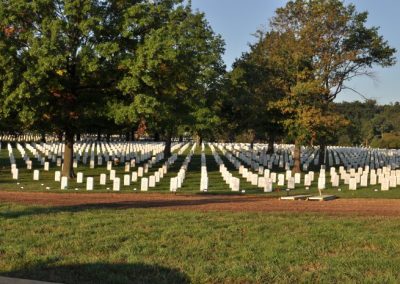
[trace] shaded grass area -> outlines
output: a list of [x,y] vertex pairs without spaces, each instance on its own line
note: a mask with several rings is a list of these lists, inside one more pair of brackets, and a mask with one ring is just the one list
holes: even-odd
[[[0,151],[0,190],[23,191],[39,191],[63,193],[68,192],[87,192],[85,182],[81,184],[77,184],[75,180],[70,180],[68,190],[60,190],[60,183],[54,181],[54,171],[59,169],[55,164],[51,164],[50,172],[45,172],[39,162],[32,157],[33,165],[33,169],[40,169],[40,181],[33,181],[33,170],[27,170],[17,150],[14,150],[20,172],[18,181],[12,180],[8,155],[8,151],[4,147]],[[195,194],[239,194],[230,191],[229,187],[223,180],[210,149],[207,145],[205,149],[206,159],[209,181],[209,189],[207,193],[200,193],[199,189],[200,185],[201,171],[201,147],[197,147],[195,152],[189,165],[185,180],[182,187],[177,192]],[[327,189],[322,193],[336,195],[341,198],[400,198],[400,186],[385,192],[380,191],[380,185],[364,187],[354,191],[348,190],[348,185],[344,185],[342,180],[339,187],[341,191],[335,188],[330,187],[330,178],[329,171],[327,171]],[[238,172],[230,162],[225,158],[220,150],[217,150],[226,167],[236,177],[240,177],[240,189],[252,194],[265,195],[271,197],[277,197],[286,195],[305,194],[318,195],[317,185],[318,173],[316,173],[314,183],[307,191],[303,185],[296,185],[296,189],[288,193],[285,191],[286,187],[282,187],[274,186],[274,192],[270,193],[263,193],[262,189],[252,185],[240,176]],[[94,192],[108,192],[112,191],[112,183],[109,179],[109,173],[106,169],[106,165],[98,166],[91,170],[88,165],[79,164],[78,168],[74,171],[84,173],[84,182],[88,176],[94,177]],[[149,192],[168,193],[170,184],[170,178],[176,176],[186,156],[191,149],[191,145],[176,161],[168,170],[168,172],[161,181],[155,188],[149,188]],[[117,173],[117,177],[121,177],[121,191],[118,193],[132,193],[140,191],[140,179],[129,186],[123,186],[123,177],[125,173],[123,165],[113,166]],[[153,166],[145,176],[147,177],[163,165],[165,159]],[[103,187],[99,183],[101,173],[107,173],[107,184]],[[130,170],[136,171],[141,164]],[[302,174],[302,181],[303,183],[304,174]],[[47,186],[51,190],[46,190]]]
[[256,282],[261,283],[281,282],[286,283],[309,282],[373,282],[377,283],[398,282],[400,278],[400,218],[368,217],[335,217],[318,214],[260,213],[228,213],[218,212],[208,213],[151,209],[129,209],[73,207],[65,208],[43,207],[0,204],[0,275],[68,283],[219,283],[223,282],[242,283]]

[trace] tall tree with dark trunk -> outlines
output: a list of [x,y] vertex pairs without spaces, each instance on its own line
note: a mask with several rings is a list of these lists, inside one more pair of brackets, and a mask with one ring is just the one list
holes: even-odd
[[268,137],[269,148],[269,152],[273,152],[273,146],[275,139],[283,134],[283,117],[281,112],[273,104],[285,94],[277,81],[280,74],[277,74],[276,69],[270,63],[267,45],[268,45],[268,35],[266,36],[262,33],[257,33],[257,43],[250,45],[250,51],[242,55],[233,65],[233,70],[229,73],[230,83],[230,89],[232,104],[238,132],[248,131],[252,134],[251,143],[251,148],[256,138],[264,140]]
[[122,51],[119,44],[125,40],[121,32],[123,14],[127,5],[125,1],[61,0],[26,1],[22,0],[13,0],[0,2],[0,99],[2,109],[17,110],[24,125],[31,127],[41,124],[48,124],[54,131],[65,134],[65,144],[63,176],[74,177],[72,165],[73,155],[74,135],[87,125],[87,119],[92,117],[93,110],[104,109],[110,96],[116,94],[116,83],[121,73],[118,65]]
[[207,99],[210,74],[215,77],[221,71],[221,54],[223,50],[223,41],[215,35],[207,23],[203,14],[193,12],[190,5],[178,0],[167,1],[147,2],[131,12],[128,17],[144,17],[143,21],[126,30],[126,33],[132,36],[144,31],[149,31],[138,44],[135,56],[125,61],[122,67],[127,69],[124,79],[119,86],[128,99],[128,104],[121,104],[118,110],[123,110],[130,119],[145,119],[149,130],[159,133],[165,142],[165,154],[170,156],[171,148],[171,138],[178,134],[179,127],[196,121],[197,110],[207,104],[197,104],[203,99]]
[[[371,68],[376,65],[384,67],[392,66],[395,62],[394,55],[395,51],[378,33],[378,27],[366,28],[367,12],[358,13],[352,4],[346,6],[341,0],[298,0],[290,1],[282,8],[278,9],[270,24],[271,29],[268,33],[271,37],[269,48],[270,60],[277,68],[282,70],[282,78],[286,87],[286,95],[278,104],[282,111],[288,115],[285,125],[296,144],[296,148],[307,143],[311,137],[318,141],[321,149],[320,155],[322,163],[327,139],[335,129],[341,119],[331,111],[331,103],[343,89],[350,89],[345,83],[356,76],[371,75]],[[300,158],[297,150],[295,160]],[[296,173],[301,170],[295,168]]]

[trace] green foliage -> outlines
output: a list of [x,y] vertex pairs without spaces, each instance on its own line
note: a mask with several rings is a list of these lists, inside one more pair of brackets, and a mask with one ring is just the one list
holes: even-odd
[[[141,14],[144,18],[135,28],[148,31],[137,45],[135,56],[127,57],[123,64],[127,71],[119,85],[119,87],[128,98],[126,102],[130,105],[132,120],[144,118],[148,121],[152,128],[160,130],[165,134],[177,134],[179,126],[187,125],[200,132],[210,128],[219,121],[216,115],[217,107],[214,103],[217,98],[218,90],[221,84],[221,76],[224,70],[221,58],[223,43],[220,37],[216,37],[205,20],[203,14],[192,12],[190,5],[180,4],[180,1],[175,1],[175,5],[171,6],[169,2],[161,2],[156,5],[149,3],[137,6],[135,10],[131,11],[130,16],[135,17]],[[158,14],[159,21],[153,22],[153,12]],[[138,101],[137,96],[142,96]],[[125,33],[130,34],[129,29]]]
[[387,105],[379,105],[373,100],[368,100],[364,102],[348,102],[336,103],[334,107],[335,111],[342,114],[350,123],[335,134],[336,141],[335,142],[340,145],[358,145],[371,146],[383,148],[387,147],[398,148],[396,140],[398,138],[397,133],[400,133],[400,104],[398,103]]
[[299,144],[313,143],[324,144],[334,137],[334,133],[341,127],[345,126],[347,122],[331,108],[331,103],[342,90],[346,88],[345,82],[356,76],[368,75],[370,69],[375,65],[386,67],[395,64],[394,50],[378,33],[378,28],[366,28],[367,13],[357,13],[353,4],[346,6],[340,0],[316,1],[295,0],[290,1],[282,8],[278,9],[270,24],[271,31],[264,33],[266,38],[270,38],[270,43],[267,47],[270,63],[278,69],[286,95],[275,104],[287,115],[284,123],[289,136]]
[[229,91],[230,95],[227,99],[226,105],[231,106],[228,112],[225,113],[229,120],[236,122],[231,126],[237,134],[243,132],[248,134],[253,133],[250,142],[258,138],[264,140],[266,135],[275,137],[281,135],[283,131],[282,122],[282,113],[274,106],[274,102],[283,96],[284,92],[280,87],[275,67],[271,64],[268,46],[270,38],[257,34],[257,43],[250,45],[250,51],[242,55],[233,65],[233,69],[229,75]]
[[370,145],[373,147],[380,148],[399,149],[400,147],[400,133],[383,133],[381,137],[380,138],[376,137],[373,138]]
[[119,30],[109,12],[115,8],[115,4],[91,0],[78,1],[74,0],[60,1],[47,0],[43,1],[25,1],[13,0],[0,3],[0,49],[0,64],[1,116],[8,117],[11,112],[17,112],[20,120],[27,129],[44,124],[48,125],[47,129],[66,131],[74,133],[89,128],[92,121],[104,116],[105,111],[105,103],[116,90],[112,83],[116,80],[120,73],[117,68],[118,55],[121,51],[117,43]]

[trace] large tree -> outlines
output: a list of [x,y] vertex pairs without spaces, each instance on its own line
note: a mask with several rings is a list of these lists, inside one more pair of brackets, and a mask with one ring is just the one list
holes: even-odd
[[72,166],[74,137],[82,128],[88,128],[88,120],[93,120],[93,114],[103,113],[107,101],[116,91],[116,83],[121,73],[118,67],[123,50],[121,46],[127,40],[121,34],[124,12],[128,1],[62,0],[38,0],[34,1],[10,0],[0,2],[0,85],[2,114],[6,117],[8,110],[18,111],[20,119],[27,128],[46,123],[52,129],[65,134],[64,165],[62,175],[72,178],[74,174]]
[[204,123],[203,118],[209,118],[211,123],[215,118],[215,114],[212,104],[215,95],[211,91],[215,91],[224,69],[221,58],[223,50],[223,42],[220,37],[215,35],[206,21],[203,14],[193,12],[190,5],[177,0],[178,1],[160,1],[155,4],[148,2],[131,11],[130,16],[135,17],[140,14],[144,19],[126,33],[135,33],[142,30],[149,31],[138,44],[135,55],[127,59],[123,66],[127,71],[124,78],[119,86],[125,95],[128,103],[121,104],[119,108],[125,117],[133,121],[145,119],[147,127],[163,137],[166,143],[165,154],[170,155],[171,137],[178,134],[178,129],[185,125],[195,131],[202,131]]
[[331,109],[331,103],[343,89],[350,89],[345,83],[354,77],[369,75],[373,66],[377,65],[385,67],[395,64],[394,51],[378,32],[378,27],[366,27],[367,12],[357,12],[354,5],[346,5],[340,0],[297,0],[288,2],[283,8],[279,8],[270,23],[270,29],[269,33],[274,39],[270,41],[270,60],[275,66],[283,71],[286,87],[286,96],[280,101],[279,106],[288,116],[286,127],[296,144],[295,157],[295,171],[300,171],[300,146],[311,139],[319,142],[321,149],[320,156],[323,163],[324,151],[326,140],[341,120]]
[[268,46],[269,42],[269,36],[261,32],[257,34],[257,42],[250,45],[250,51],[245,53],[233,63],[233,69],[229,74],[232,97],[233,115],[237,121],[237,132],[248,131],[252,137],[251,146],[256,138],[263,139],[268,138],[268,152],[272,154],[275,139],[283,134],[283,128],[282,126],[283,116],[279,109],[273,104],[285,94],[280,85],[280,74],[276,68],[270,63]]

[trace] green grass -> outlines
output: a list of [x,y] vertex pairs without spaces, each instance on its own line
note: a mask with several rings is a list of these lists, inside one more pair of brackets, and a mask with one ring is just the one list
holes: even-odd
[[[0,190],[21,191],[45,191],[61,193],[74,191],[87,193],[85,183],[81,184],[77,184],[74,180],[69,181],[68,190],[60,190],[60,182],[54,182],[54,171],[58,169],[55,164],[51,164],[50,172],[43,171],[43,166],[31,157],[34,162],[33,169],[40,169],[40,181],[33,181],[33,170],[27,170],[18,152],[14,148],[14,155],[16,155],[18,167],[20,171],[18,182],[12,179],[7,149],[3,148],[0,152]],[[197,147],[190,163],[186,177],[182,187],[178,192],[193,194],[237,194],[230,191],[229,187],[223,180],[213,156],[209,147],[205,149],[209,182],[209,189],[207,193],[200,193],[199,189],[200,185],[201,153],[201,147]],[[380,185],[360,188],[356,191],[352,191],[348,190],[348,185],[344,185],[341,180],[340,192],[337,188],[329,188],[329,171],[327,174],[327,184],[328,188],[324,190],[324,194],[334,194],[342,198],[400,198],[400,187],[384,192],[380,191]],[[240,176],[238,172],[234,167],[223,155],[218,149],[217,151],[225,165],[233,175],[240,178],[240,189],[245,190],[246,194],[254,194],[275,197],[286,195],[285,187],[281,188],[275,187],[274,193],[263,193],[262,189],[252,185]],[[78,168],[74,170],[83,172],[85,181],[88,176],[94,177],[94,192],[108,192],[112,190],[112,182],[107,179],[107,184],[102,187],[99,183],[101,173],[108,173],[105,165],[91,169],[86,165],[79,164]],[[167,174],[155,188],[150,188],[149,192],[169,193],[170,178],[176,176],[181,166],[184,159],[189,152],[191,148],[190,146],[177,160],[169,169]],[[123,186],[124,165],[112,167],[117,171],[117,176],[121,178],[121,194],[126,193],[140,192],[140,180],[127,187]],[[296,189],[288,194],[318,194],[317,187],[317,182],[318,174],[315,174],[315,180],[309,190],[306,190],[303,185],[296,185]],[[165,161],[161,161],[153,166],[145,176],[148,176],[159,168]],[[130,171],[137,170],[138,165]],[[373,190],[378,188],[378,193]],[[50,190],[45,189],[50,186]]]
[[68,283],[269,283],[273,282],[286,283],[311,282],[334,283],[350,282],[369,283],[395,283],[400,281],[400,218],[374,217],[337,217],[318,214],[250,213],[208,213],[151,209],[133,209],[73,207],[43,207],[0,204],[0,275]]

